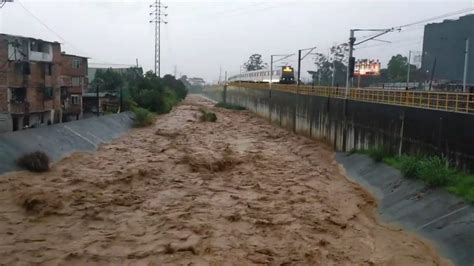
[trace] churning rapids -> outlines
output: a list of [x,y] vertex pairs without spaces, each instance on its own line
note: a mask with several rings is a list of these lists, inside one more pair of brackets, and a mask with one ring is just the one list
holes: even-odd
[[[426,241],[393,226],[381,223],[375,213],[376,203],[373,197],[358,185],[348,180],[334,158],[334,152],[325,144],[289,133],[246,111],[232,111],[213,107],[212,103],[199,96],[191,95],[170,113],[159,117],[153,127],[135,129],[125,136],[101,147],[95,153],[76,153],[55,164],[50,172],[38,174],[23,171],[0,176],[0,263],[5,264],[88,265],[121,264],[144,265],[246,265],[258,264],[277,265],[449,265]],[[217,123],[199,121],[199,108],[205,108],[217,113]]]

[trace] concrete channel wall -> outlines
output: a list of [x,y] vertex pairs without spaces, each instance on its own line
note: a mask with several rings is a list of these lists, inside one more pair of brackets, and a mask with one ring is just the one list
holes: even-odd
[[403,178],[399,171],[382,163],[376,163],[368,156],[357,154],[350,155],[338,153],[335,158],[344,168],[348,176],[368,189],[378,198],[380,215],[385,220],[389,222],[395,221],[409,230],[417,233],[431,240],[442,254],[453,261],[457,265],[474,266],[474,207],[467,204],[458,198],[441,189],[429,189],[420,181]]
[[[353,149],[365,149],[373,147],[383,147],[393,153],[419,154],[444,156],[459,167],[468,170],[474,170],[474,115],[384,104],[347,100],[346,116],[344,113],[344,99],[305,95],[285,92],[243,88],[229,86],[227,92],[227,102],[239,104],[281,126],[310,137],[323,140],[332,144],[337,151],[349,151]],[[222,88],[203,92],[206,96],[217,101],[222,101]]]
[[81,120],[38,128],[0,134],[0,174],[11,171],[18,170],[15,162],[18,157],[27,152],[42,151],[49,155],[53,161],[57,161],[63,157],[77,151],[88,151],[97,149],[98,145],[104,143],[120,136],[131,128],[133,122],[132,115],[129,111],[124,113],[109,115]]

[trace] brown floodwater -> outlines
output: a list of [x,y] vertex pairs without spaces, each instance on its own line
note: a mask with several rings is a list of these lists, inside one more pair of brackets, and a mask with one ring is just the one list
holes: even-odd
[[[198,96],[191,96],[169,114],[160,116],[153,127],[134,130],[91,153],[76,153],[55,164],[50,172],[40,174],[25,172],[17,172],[0,176],[0,260],[1,264],[89,265],[120,264],[143,265],[247,265],[257,264],[278,265],[450,265],[448,261],[441,258],[426,240],[393,226],[380,222],[376,214],[376,201],[368,192],[345,177],[343,169],[335,162],[333,150],[325,144],[287,132],[246,111],[233,111],[212,107],[212,103]],[[199,122],[200,108],[209,109],[217,114],[217,123]]]

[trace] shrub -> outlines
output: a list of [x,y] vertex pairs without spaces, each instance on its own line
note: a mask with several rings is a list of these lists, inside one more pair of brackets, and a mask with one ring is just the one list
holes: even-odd
[[215,104],[215,107],[223,108],[233,110],[245,110],[246,108],[242,106],[234,104],[226,103],[222,102],[218,102],[220,103]]
[[450,176],[454,174],[453,170],[449,169],[448,164],[446,160],[435,156],[419,161],[419,165],[417,173],[420,178],[425,181],[428,185],[436,187],[439,186],[444,186],[448,184],[450,180]]
[[201,109],[200,110],[201,114],[200,121],[203,122],[215,122],[217,121],[217,117],[215,113],[206,111],[207,110]]
[[143,108],[137,107],[139,108],[135,108],[133,111],[135,115],[134,126],[137,127],[143,127],[147,126],[152,125],[154,121],[154,117],[152,113],[148,110]]
[[405,156],[400,156],[398,159],[398,167],[400,170],[403,176],[407,178],[418,178],[419,170],[419,158],[411,156],[407,156],[403,155]]
[[367,154],[376,162],[382,162],[385,156],[386,158],[387,154],[383,148],[374,148],[372,149],[367,150]]
[[43,152],[39,151],[35,151],[37,152],[28,153],[21,156],[16,161],[18,166],[33,172],[45,172],[49,170],[49,164],[50,160],[48,156],[48,155]]

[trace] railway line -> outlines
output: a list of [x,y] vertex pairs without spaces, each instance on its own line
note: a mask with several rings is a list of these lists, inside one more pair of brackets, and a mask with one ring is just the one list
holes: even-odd
[[[373,88],[351,88],[347,97],[347,99],[351,100],[410,107],[462,113],[474,114],[474,93],[450,92],[446,92],[402,90],[396,90]],[[346,88],[315,86],[288,84],[271,84],[271,89],[269,83],[235,82],[230,82],[229,86],[245,88],[251,89],[272,90],[306,95],[310,95],[345,99],[346,97]]]

